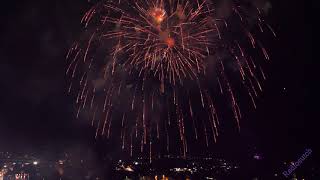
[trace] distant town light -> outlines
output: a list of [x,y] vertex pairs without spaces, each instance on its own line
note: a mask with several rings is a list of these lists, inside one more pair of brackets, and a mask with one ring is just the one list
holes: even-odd
[[33,165],[38,165],[38,163],[39,162],[35,161],[34,160]]

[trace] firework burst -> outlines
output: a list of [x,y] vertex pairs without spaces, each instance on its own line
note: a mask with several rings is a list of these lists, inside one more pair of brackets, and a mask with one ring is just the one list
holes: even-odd
[[[220,15],[217,9],[218,5],[208,0],[120,0],[118,1],[106,1],[99,3],[88,11],[82,19],[87,31],[80,40],[73,45],[68,54],[69,65],[66,72],[70,80],[69,93],[76,92],[77,118],[83,110],[90,117],[92,125],[96,127],[96,136],[101,135],[118,139],[123,150],[127,150],[132,155],[137,151],[148,152],[151,161],[153,155],[153,143],[164,139],[167,151],[170,151],[169,142],[172,136],[178,137],[180,151],[185,158],[188,151],[187,138],[204,139],[208,147],[211,139],[214,143],[219,135],[218,127],[220,123],[215,98],[222,97],[230,104],[239,132],[241,115],[235,90],[232,86],[234,79],[238,80],[241,88],[247,91],[255,109],[255,101],[262,89],[259,79],[264,79],[265,75],[260,65],[261,61],[253,58],[250,54],[253,48],[260,52],[262,58],[268,61],[270,57],[262,44],[250,30],[250,26],[257,25],[261,34],[266,30],[275,35],[270,26],[264,23],[260,9],[255,7],[254,17],[238,3],[229,4],[230,12],[227,16]],[[172,127],[178,131],[175,136],[170,134]],[[191,126],[192,133],[186,133]]]

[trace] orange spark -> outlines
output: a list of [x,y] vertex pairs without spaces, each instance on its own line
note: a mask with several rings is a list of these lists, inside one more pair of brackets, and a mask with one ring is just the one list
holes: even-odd
[[175,45],[175,42],[173,38],[169,37],[168,38],[167,37],[165,41],[168,47],[171,48]]

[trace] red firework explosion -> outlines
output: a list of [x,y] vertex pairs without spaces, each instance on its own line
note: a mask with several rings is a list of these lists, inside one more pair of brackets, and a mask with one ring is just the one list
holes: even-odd
[[[249,22],[254,20],[262,33],[266,29],[275,35],[271,27],[263,22],[260,11],[257,7],[254,18],[246,14],[241,5],[233,4],[229,6],[232,11],[226,18],[218,15],[215,4],[208,0],[123,0],[121,1],[107,1],[97,4],[86,13],[82,20],[86,27],[87,32],[80,41],[74,44],[67,56],[70,61],[66,74],[71,78],[69,92],[77,92],[77,118],[82,110],[90,109],[92,121],[92,125],[97,126],[96,137],[100,134],[111,138],[111,127],[120,127],[120,141],[124,150],[128,149],[131,155],[136,151],[134,147],[139,144],[141,152],[148,151],[152,160],[152,142],[164,138],[169,152],[170,127],[178,130],[181,152],[185,156],[188,151],[187,140],[190,135],[186,133],[186,124],[192,124],[195,139],[199,138],[199,131],[203,131],[203,137],[208,147],[210,138],[217,141],[219,121],[214,100],[216,96],[222,96],[231,103],[231,108],[239,130],[241,114],[237,99],[231,84],[227,66],[231,66],[239,72],[241,85],[247,90],[254,107],[256,107],[255,100],[262,88],[259,79],[265,78],[262,68],[250,55],[251,49],[258,49],[267,61],[269,57],[266,50],[250,31],[248,27],[253,25]],[[206,121],[199,112],[199,103],[206,114]],[[214,87],[218,87],[220,93],[214,93]],[[144,149],[148,142],[149,150]],[[241,24],[234,28],[233,24]],[[237,40],[234,36],[241,36]],[[251,46],[245,45],[248,41]],[[207,70],[213,68],[214,72]],[[116,131],[113,136],[117,137]]]

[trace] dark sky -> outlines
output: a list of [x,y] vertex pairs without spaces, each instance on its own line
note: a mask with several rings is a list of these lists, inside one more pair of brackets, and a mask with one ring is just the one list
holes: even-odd
[[[84,0],[65,0],[61,1],[10,1],[2,2],[1,9],[0,73],[0,149],[17,149],[40,148],[44,146],[62,146],[66,144],[79,143],[87,145],[93,144],[92,135],[92,130],[85,121],[74,119],[73,99],[66,94],[65,66],[66,68],[65,55],[73,41],[77,39],[81,31],[80,20],[83,14],[91,5]],[[226,138],[220,148],[231,152],[236,151],[238,146],[245,147],[253,145],[273,159],[298,157],[307,148],[312,148],[316,152],[317,139],[319,130],[316,97],[315,88],[319,77],[314,69],[316,57],[313,25],[315,24],[311,13],[316,10],[312,2],[298,1],[273,0],[271,3],[273,7],[267,19],[277,32],[278,38],[268,44],[271,52],[272,63],[265,69],[268,75],[263,94],[258,103],[258,110],[250,112],[242,127],[246,129],[239,136],[239,141]]]

